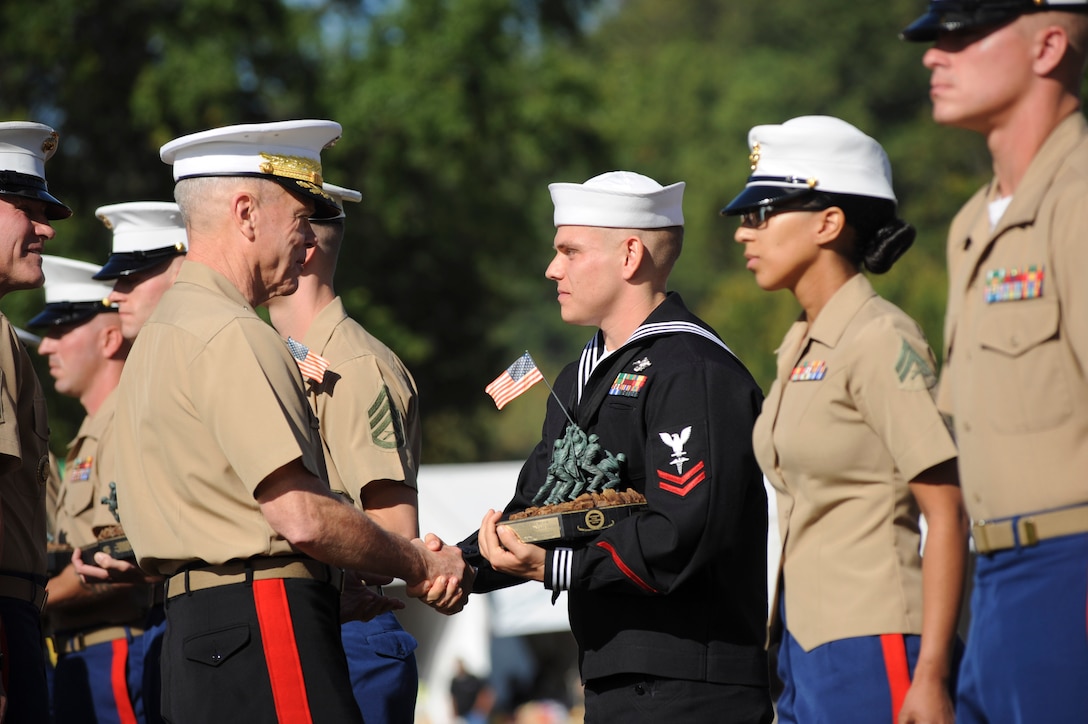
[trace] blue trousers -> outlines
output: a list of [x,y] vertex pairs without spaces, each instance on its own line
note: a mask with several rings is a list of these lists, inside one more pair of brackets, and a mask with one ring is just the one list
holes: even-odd
[[341,625],[341,637],[347,660],[354,696],[367,724],[413,724],[418,684],[418,672],[414,652],[417,646],[416,640],[404,630],[392,612],[386,612],[367,622],[353,621]]
[[5,724],[41,724],[49,719],[49,699],[43,641],[41,632],[39,611],[30,603],[7,597],[0,597],[0,619],[3,623],[3,638],[0,642],[0,647],[4,651],[3,673],[8,699],[8,707]]
[[956,711],[958,724],[1025,724],[1037,722],[1088,722],[1088,533],[1044,541],[1035,546],[998,552],[977,557],[972,604],[972,616],[961,674]]
[[54,710],[56,721],[66,724],[129,724],[146,721],[141,693],[144,664],[144,647],[141,636],[129,634],[126,638],[95,644],[77,652],[59,654],[54,676]]
[[894,724],[898,715],[898,706],[909,687],[921,644],[921,636],[899,634],[848,638],[825,643],[806,653],[786,629],[783,636],[778,659],[778,673],[785,687],[777,703],[778,724]]

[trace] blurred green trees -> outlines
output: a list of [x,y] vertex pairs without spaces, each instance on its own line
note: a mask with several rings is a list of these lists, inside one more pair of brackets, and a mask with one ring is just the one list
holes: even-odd
[[[620,0],[261,0],[35,0],[7,0],[0,10],[0,118],[50,122],[61,134],[60,150],[47,169],[51,189],[77,212],[61,223],[48,251],[101,263],[108,252],[109,235],[93,217],[95,207],[120,201],[170,198],[172,182],[157,147],[174,136],[224,124],[310,117],[333,118],[344,124],[344,138],[324,156],[326,180],[363,191],[363,202],[348,209],[348,239],[338,273],[338,288],[351,312],[402,356],[419,382],[424,410],[425,463],[522,457],[537,438],[546,388],[539,385],[499,414],[482,389],[526,348],[550,378],[576,354],[592,330],[567,328],[557,317],[553,284],[543,278],[553,232],[547,182],[581,180],[620,167],[668,182],[686,180],[687,243],[672,284],[720,333],[767,387],[773,373],[773,352],[797,310],[789,294],[763,294],[752,281],[732,237],[736,222],[716,215],[746,179],[749,127],[813,113],[839,115],[881,141],[891,156],[903,217],[920,228],[916,247],[887,275],[874,280],[879,290],[918,319],[939,351],[945,291],[942,237],[955,209],[989,176],[988,161],[981,139],[931,122],[922,47],[899,42],[896,33],[925,7],[921,0],[860,3],[843,0],[765,0],[761,2]],[[73,435],[82,413],[75,402],[51,399],[55,450]],[[4,298],[2,309],[19,325],[41,307],[39,291]]]

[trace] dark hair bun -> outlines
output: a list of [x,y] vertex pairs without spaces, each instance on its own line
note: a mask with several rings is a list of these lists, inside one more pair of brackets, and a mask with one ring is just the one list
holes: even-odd
[[917,232],[913,226],[899,218],[893,218],[875,231],[872,237],[865,246],[862,261],[865,268],[875,274],[882,274],[887,272],[893,265],[912,245]]

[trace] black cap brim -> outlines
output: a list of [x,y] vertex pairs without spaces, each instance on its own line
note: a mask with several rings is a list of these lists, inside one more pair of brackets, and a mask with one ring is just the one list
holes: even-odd
[[0,171],[0,194],[18,196],[42,201],[46,203],[46,215],[49,220],[59,220],[69,218],[72,214],[72,210],[49,192],[44,180],[32,175],[11,171]]
[[983,27],[991,27],[995,29],[1012,21],[1023,14],[1033,12],[1030,7],[1011,6],[997,7],[983,5],[970,10],[956,10],[937,4],[936,7],[932,6],[921,16],[900,32],[900,38],[909,42],[934,42],[942,32],[951,33]]
[[46,304],[44,309],[26,324],[31,328],[47,328],[81,323],[90,319],[100,313],[116,312],[117,308],[106,301],[78,302],[58,302]]
[[315,209],[310,218],[316,221],[331,220],[343,217],[343,209],[332,196],[325,191],[320,184],[315,184],[309,181],[279,176],[263,176],[276,182],[289,192],[300,198],[314,203]]
[[112,254],[101,268],[92,278],[101,281],[108,281],[148,270],[171,261],[174,257],[184,255],[187,250],[176,247],[165,247],[160,249],[134,252],[121,252]]
[[807,186],[801,188],[776,185],[750,185],[743,190],[719,212],[722,216],[738,215],[752,209],[779,201],[798,197],[811,192],[811,188]]

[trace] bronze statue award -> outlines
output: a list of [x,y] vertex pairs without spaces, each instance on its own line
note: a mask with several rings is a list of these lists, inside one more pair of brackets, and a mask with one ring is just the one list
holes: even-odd
[[567,541],[594,536],[612,526],[619,520],[645,508],[645,496],[632,489],[618,491],[626,458],[623,453],[614,455],[602,447],[596,434],[588,434],[571,421],[567,426],[564,436],[555,442],[545,482],[533,500],[534,506],[513,515],[503,523],[513,529],[523,542]]
[[135,562],[135,554],[121,526],[117,508],[116,485],[113,481],[109,483],[110,495],[102,498],[100,502],[106,505],[117,524],[106,526],[97,531],[97,543],[84,547],[81,552],[81,559],[89,565],[95,565],[94,554],[100,551],[106,553],[116,559]]

